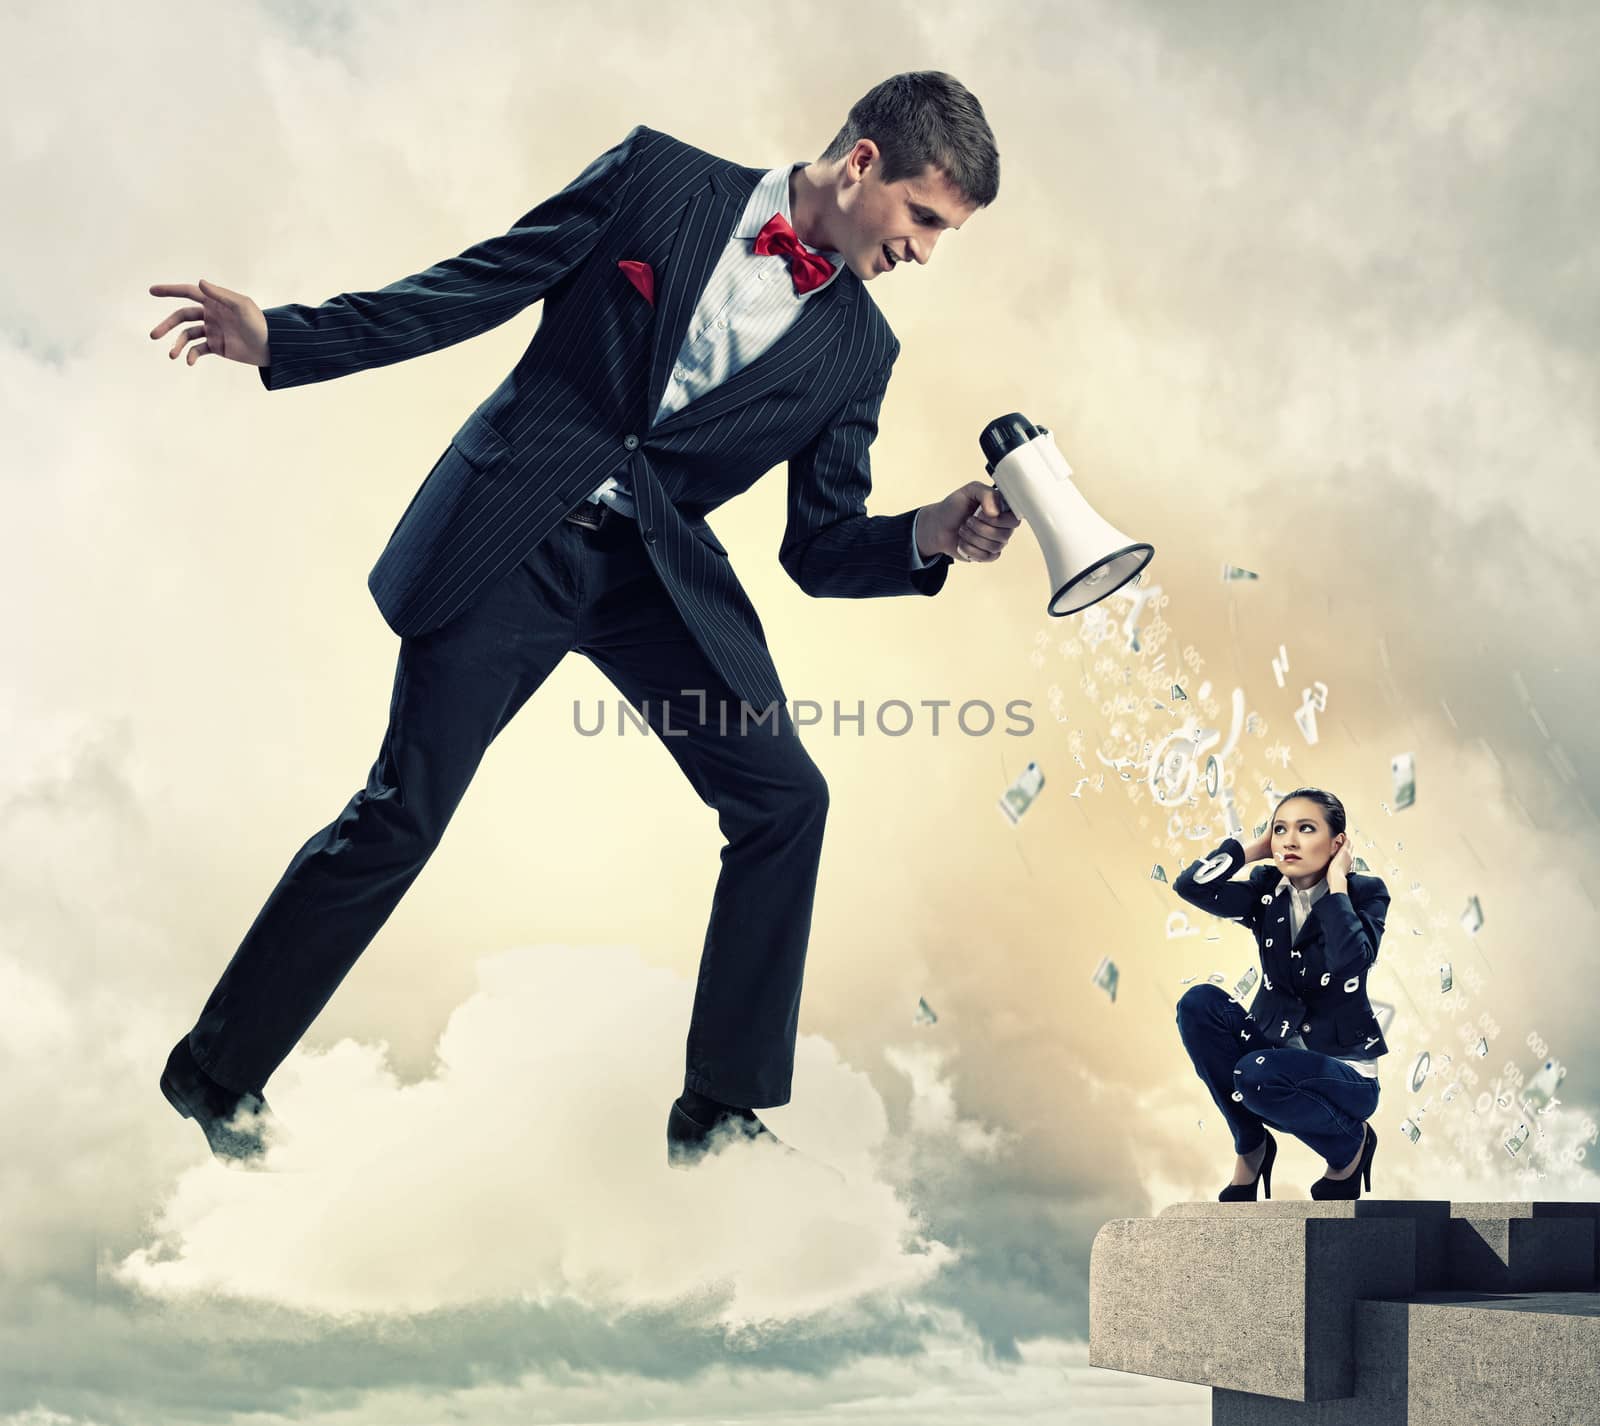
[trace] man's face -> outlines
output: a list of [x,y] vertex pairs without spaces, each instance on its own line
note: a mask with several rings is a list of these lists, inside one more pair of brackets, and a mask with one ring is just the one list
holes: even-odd
[[861,139],[845,162],[845,183],[839,198],[838,250],[851,270],[865,282],[906,261],[927,263],[942,231],[958,227],[976,210],[936,167],[926,166],[921,174],[885,185],[877,178],[882,166],[881,156],[872,140]]

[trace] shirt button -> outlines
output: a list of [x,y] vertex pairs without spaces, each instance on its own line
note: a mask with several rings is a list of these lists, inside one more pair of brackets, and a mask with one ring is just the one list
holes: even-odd
[[718,328],[724,330],[728,327],[728,323],[726,319],[719,319],[717,323]]
[[686,379],[686,373],[682,367],[675,367],[673,374],[675,379],[682,381]]
[[758,280],[763,281],[767,281],[770,274],[767,270],[763,269],[758,274]]
[[630,433],[624,437],[623,444],[626,449],[630,451],[636,449],[639,443],[637,436]]

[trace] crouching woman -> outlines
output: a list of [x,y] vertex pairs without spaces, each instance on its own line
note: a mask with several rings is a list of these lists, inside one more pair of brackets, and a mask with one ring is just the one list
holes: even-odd
[[[1193,906],[1244,925],[1255,936],[1262,982],[1248,1012],[1215,984],[1196,984],[1179,999],[1176,1018],[1183,1044],[1232,1133],[1236,1162],[1231,1182],[1217,1195],[1221,1201],[1255,1201],[1259,1182],[1269,1198],[1277,1144],[1270,1127],[1295,1136],[1326,1161],[1326,1172],[1310,1187],[1313,1199],[1359,1198],[1363,1182],[1369,1191],[1377,1135],[1368,1123],[1379,1098],[1376,1059],[1388,1049],[1367,996],[1366,978],[1377,956],[1390,898],[1383,879],[1351,871],[1352,849],[1343,805],[1335,795],[1319,789],[1299,788],[1279,801],[1266,832],[1246,847],[1233,837],[1179,874],[1172,889]],[[1234,874],[1255,862],[1265,862],[1237,880]]]

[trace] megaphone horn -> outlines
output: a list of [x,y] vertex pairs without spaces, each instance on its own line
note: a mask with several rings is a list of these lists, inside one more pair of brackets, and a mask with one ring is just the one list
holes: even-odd
[[987,470],[1006,506],[1027,523],[1043,551],[1052,592],[1047,604],[1047,613],[1058,617],[1080,612],[1138,577],[1155,553],[1152,544],[1135,542],[1100,516],[1089,504],[1073,482],[1071,468],[1058,451],[1049,430],[1014,412],[988,423],[979,439]]

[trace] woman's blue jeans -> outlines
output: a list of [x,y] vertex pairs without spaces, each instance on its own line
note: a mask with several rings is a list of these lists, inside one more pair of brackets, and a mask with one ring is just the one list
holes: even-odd
[[1258,1034],[1243,1008],[1214,983],[1191,986],[1177,1004],[1177,1023],[1184,1046],[1232,1132],[1236,1152],[1246,1156],[1262,1144],[1266,1125],[1294,1135],[1337,1168],[1349,1163],[1364,1146],[1364,1123],[1375,1111],[1379,1094],[1378,1083],[1335,1058],[1308,1050],[1275,1047]]

